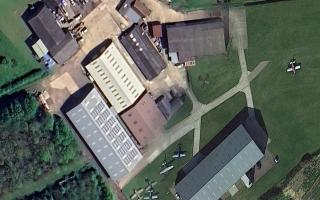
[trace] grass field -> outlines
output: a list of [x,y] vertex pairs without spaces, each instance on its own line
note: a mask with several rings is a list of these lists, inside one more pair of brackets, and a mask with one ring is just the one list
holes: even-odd
[[171,5],[174,9],[186,11],[197,10],[204,9],[208,9],[216,5],[217,5],[216,1],[212,0],[172,0],[171,3]]
[[13,58],[17,61],[17,67],[8,67],[0,66],[0,86],[7,82],[20,76],[32,70],[32,69],[39,68],[39,64],[33,59],[31,52],[25,43],[25,41],[30,34],[29,30],[23,21],[21,17],[22,14],[27,7],[27,4],[36,1],[34,0],[2,0],[0,3],[0,55],[9,57],[10,59]]
[[165,128],[168,129],[172,127],[183,120],[184,119],[189,116],[192,110],[193,106],[191,99],[186,95],[184,98],[184,103],[180,109],[168,120],[166,125]]
[[[271,62],[268,66],[257,78],[252,84],[253,96],[255,107],[261,109],[271,141],[270,148],[272,152],[280,156],[280,162],[265,176],[261,179],[250,189],[242,191],[234,198],[247,200],[255,199],[286,176],[290,169],[295,166],[306,152],[312,152],[316,150],[320,147],[320,136],[319,132],[320,126],[320,103],[319,99],[320,95],[320,69],[319,65],[320,61],[320,25],[319,21],[320,15],[319,9],[320,5],[320,1],[308,0],[296,0],[256,6],[252,7],[247,7],[247,19],[249,43],[249,48],[246,53],[248,64],[254,67],[260,60],[270,60]],[[286,72],[287,61],[294,56],[302,63],[302,69],[294,76]]]
[[[190,159],[192,155],[193,145],[193,130],[192,132],[187,133],[184,137],[170,146],[163,152],[150,164],[146,167],[133,179],[129,183],[123,190],[128,199],[129,199],[133,189],[144,188],[146,185],[145,178],[149,178],[152,181],[156,181],[158,182],[154,189],[159,193],[159,198],[165,200],[175,200],[174,196],[170,193],[169,188],[174,185],[175,178],[178,172]],[[187,151],[187,158],[182,159],[174,162],[173,164],[175,168],[169,172],[170,173],[164,176],[159,174],[160,170],[161,163],[163,162],[165,155],[167,155],[167,161],[170,161],[173,153],[176,149],[179,143],[183,144],[182,145],[183,149]]]
[[242,92],[237,94],[233,97],[222,104],[216,108],[212,110],[202,117],[201,124],[201,129],[200,148],[204,147],[229,121],[239,112],[246,106],[246,100],[245,96]]
[[200,59],[196,61],[196,66],[192,67],[188,70],[189,79],[191,83],[193,91],[198,100],[203,103],[208,103],[221,95],[230,89],[237,84],[240,78],[241,74],[241,70],[238,57],[237,51],[230,50],[227,54],[213,56],[209,57],[205,57]]

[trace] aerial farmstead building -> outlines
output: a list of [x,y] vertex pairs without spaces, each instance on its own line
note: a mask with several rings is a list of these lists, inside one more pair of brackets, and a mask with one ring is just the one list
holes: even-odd
[[137,24],[135,24],[119,36],[120,41],[127,51],[142,73],[146,79],[150,81],[160,74],[160,73],[166,66],[166,64],[161,56],[155,47],[152,43],[144,30]]
[[219,134],[215,137],[198,153],[185,166],[178,174],[175,187],[177,195],[183,200],[205,200],[203,199],[217,200],[240,179],[244,182],[247,187],[250,187],[253,181],[246,175],[264,156],[266,149],[268,137],[260,113],[256,110],[252,108],[245,108],[225,127],[221,130]]
[[166,25],[168,44],[169,58],[174,64],[179,63],[183,63],[194,62],[196,58],[199,58],[205,56],[220,54],[226,52],[226,44],[227,42],[225,37],[224,24],[221,18],[208,18],[210,19],[205,19],[189,21],[185,21],[172,23]]
[[92,61],[92,62],[85,66],[86,69],[104,95],[118,113],[122,112],[124,110],[133,104],[141,95],[145,89],[140,81],[118,49],[113,42],[107,41],[106,46],[99,50],[98,57]]
[[103,98],[95,88],[90,84],[88,84],[71,97],[67,101],[62,109],[66,114],[68,118],[86,143],[102,166],[113,180],[118,181],[134,168],[138,162],[142,159],[142,156],[132,139],[129,132],[125,127],[114,111],[108,107]]
[[163,133],[161,131],[166,123],[166,119],[165,118],[158,108],[156,104],[149,94],[145,93],[135,104],[120,115],[124,122],[128,127],[138,142],[140,146],[144,146],[156,138],[159,134]]
[[[58,25],[54,16],[46,6],[42,3],[38,3],[33,6],[33,9],[28,9],[30,10],[26,11],[32,14],[28,21],[29,27],[31,27],[33,33],[41,40],[41,44],[43,43],[45,47],[45,51],[49,50],[49,53],[54,60],[59,64],[63,64],[75,54],[79,48],[79,45],[69,32],[64,32]],[[42,53],[47,53],[46,51]]]

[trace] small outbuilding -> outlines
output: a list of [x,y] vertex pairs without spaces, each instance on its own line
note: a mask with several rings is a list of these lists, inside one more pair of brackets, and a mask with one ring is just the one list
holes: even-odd
[[156,102],[160,110],[166,118],[167,119],[169,119],[174,113],[178,111],[181,106],[182,106],[184,102],[183,100],[183,96],[175,94],[173,91],[168,92],[160,96],[156,99]]

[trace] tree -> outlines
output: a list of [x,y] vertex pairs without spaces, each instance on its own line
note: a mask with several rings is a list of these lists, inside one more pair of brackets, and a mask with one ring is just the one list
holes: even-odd
[[42,111],[44,112],[43,115],[42,119],[41,119],[43,130],[52,131],[53,131],[54,125],[54,120],[53,115],[47,112]]
[[45,149],[41,151],[40,155],[40,159],[41,161],[46,163],[50,163],[52,158],[52,155],[50,151],[51,150]]

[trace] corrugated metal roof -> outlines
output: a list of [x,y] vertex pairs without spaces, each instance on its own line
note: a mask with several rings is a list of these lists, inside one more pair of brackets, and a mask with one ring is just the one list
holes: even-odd
[[135,0],[133,3],[133,5],[132,5],[135,10],[143,17],[149,16],[151,14],[151,10],[143,3],[139,0]]
[[58,25],[53,15],[47,7],[43,4],[37,4],[34,10],[30,10],[35,14],[28,22],[32,29],[34,33],[38,36],[49,51],[52,56],[58,63],[63,64],[77,51],[79,47],[76,41],[72,37],[70,33],[64,33],[62,29]]
[[161,132],[166,122],[166,120],[162,113],[159,110],[156,104],[149,94],[150,93],[145,93],[130,109],[121,114],[121,117],[128,127],[140,144],[142,146],[144,146],[157,137]]
[[147,80],[151,80],[157,76],[166,66],[164,61],[156,49],[142,29],[138,24],[135,24],[125,32],[119,37],[120,41],[136,64]]
[[107,47],[97,58],[87,65],[85,67],[93,78],[97,84],[100,89],[118,113],[122,112],[124,110],[133,104],[141,95],[141,94],[146,90],[134,72],[115,44],[113,42],[103,48]]
[[128,19],[130,22],[137,23],[140,21],[141,17],[135,10],[130,7],[127,11],[128,12],[124,13],[124,17]]
[[[218,199],[251,168],[262,158],[264,154],[255,142],[244,126],[240,124],[217,146],[205,157],[201,156],[203,153],[199,152],[195,157],[196,161],[191,164],[187,164],[184,170],[186,174],[175,186],[177,192],[183,200],[201,200],[208,199],[213,200]],[[197,159],[200,155],[201,159]]]
[[169,54],[176,52],[178,56],[180,64],[190,60],[194,58],[198,58],[202,56],[213,55],[223,53],[226,51],[226,42],[224,36],[224,26],[222,20],[219,18],[215,19],[210,19],[191,21],[179,22],[166,25],[168,41]]
[[86,142],[97,158],[113,180],[119,180],[135,167],[135,166],[142,158],[142,156],[124,128],[117,117],[108,107],[96,89],[93,89],[85,98],[82,102],[66,113],[68,117]]
[[41,58],[48,53],[48,50],[40,39],[36,42],[36,43],[32,45],[32,47],[35,52],[39,58]]

